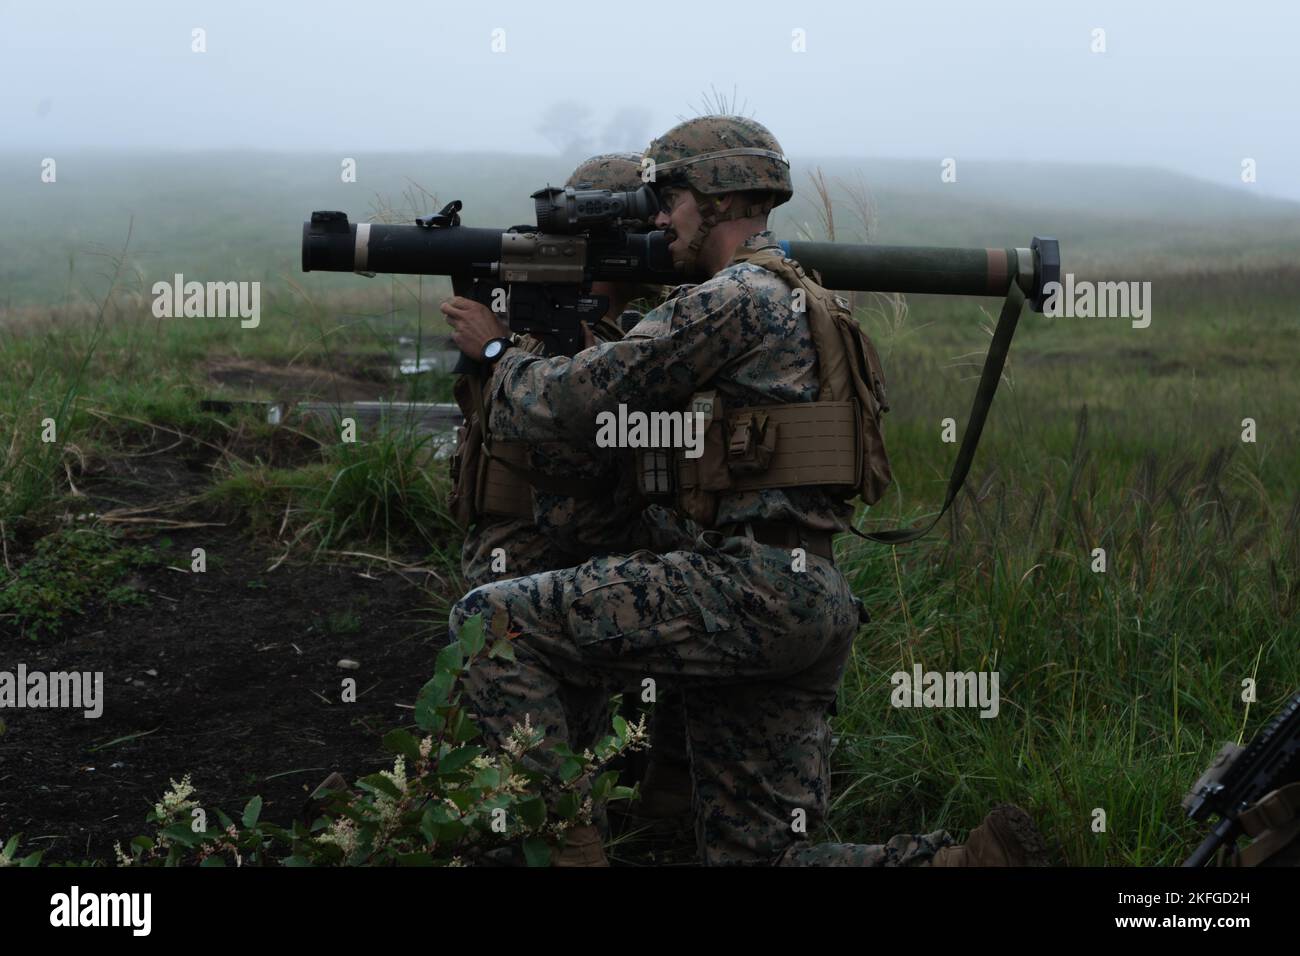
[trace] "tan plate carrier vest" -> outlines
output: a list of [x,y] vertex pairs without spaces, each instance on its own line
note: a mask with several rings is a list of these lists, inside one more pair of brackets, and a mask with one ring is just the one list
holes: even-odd
[[[882,367],[875,346],[854,319],[846,301],[821,287],[796,261],[783,256],[779,249],[769,248],[753,252],[742,250],[734,261],[747,261],[779,276],[793,290],[796,307],[805,313],[818,357],[819,393],[818,401],[728,408],[715,391],[701,392],[692,397],[689,411],[702,413],[705,426],[703,454],[691,460],[681,451],[674,452],[677,502],[680,509],[705,527],[714,526],[719,494],[807,486],[833,486],[847,501],[858,495],[869,505],[881,499],[892,478],[880,422],[888,406]],[[644,493],[663,492],[662,482],[653,488],[654,467],[644,460],[638,469]]]

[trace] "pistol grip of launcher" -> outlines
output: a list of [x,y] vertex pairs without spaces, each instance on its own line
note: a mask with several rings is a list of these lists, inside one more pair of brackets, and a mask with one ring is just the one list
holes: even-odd
[[[470,299],[491,308],[493,287],[465,275],[452,275],[450,279],[454,295]],[[470,356],[461,351],[453,371],[453,375],[472,375],[481,376],[485,370],[479,358]]]

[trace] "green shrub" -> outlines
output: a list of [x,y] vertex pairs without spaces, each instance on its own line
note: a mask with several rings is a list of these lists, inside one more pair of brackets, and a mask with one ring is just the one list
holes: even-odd
[[156,563],[156,558],[150,549],[124,544],[107,531],[96,528],[73,528],[46,535],[36,543],[33,556],[21,566],[0,590],[0,615],[15,619],[21,634],[34,638],[57,633],[66,617],[82,614],[91,603],[107,608],[147,603],[144,594],[120,583],[132,570]]

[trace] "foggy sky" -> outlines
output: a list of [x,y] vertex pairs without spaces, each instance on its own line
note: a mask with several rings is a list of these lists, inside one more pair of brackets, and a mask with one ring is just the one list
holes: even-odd
[[[1165,167],[1225,185],[1300,199],[1300,107],[1300,5],[1286,2],[929,2],[598,2],[431,2],[308,0],[120,0],[116,3],[0,0],[0,150],[51,156],[78,147],[325,149],[347,156],[363,150],[454,149],[538,153],[643,148],[650,137],[706,108],[702,95],[715,88],[774,131],[788,154],[929,159],[978,159],[1063,160]],[[1247,156],[1257,162],[1258,183],[1243,187],[1240,166]],[[206,53],[191,52],[193,28],[206,30]],[[1091,52],[1094,28],[1105,30],[1106,53]],[[806,37],[806,53],[792,50],[796,29]]]

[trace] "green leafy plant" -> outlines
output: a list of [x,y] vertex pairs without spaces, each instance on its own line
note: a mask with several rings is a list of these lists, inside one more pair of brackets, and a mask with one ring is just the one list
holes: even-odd
[[0,868],[15,866],[24,867],[33,867],[39,864],[44,851],[36,851],[20,859],[15,859],[15,855],[23,834],[18,834],[8,840],[0,851]]
[[66,617],[81,614],[92,601],[108,607],[146,603],[146,598],[136,589],[121,585],[121,580],[132,570],[156,563],[156,557],[150,549],[124,544],[107,531],[95,528],[75,528],[51,533],[38,541],[33,554],[0,589],[0,615],[9,614],[17,620],[20,632],[33,638],[57,633]]

